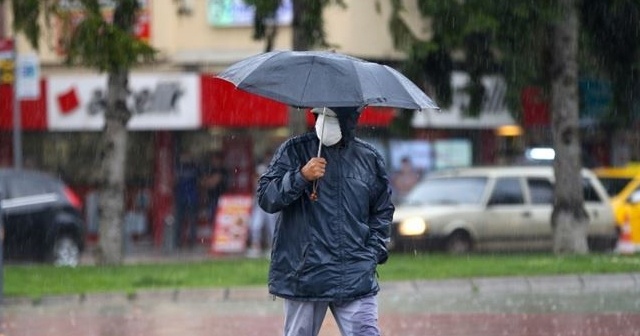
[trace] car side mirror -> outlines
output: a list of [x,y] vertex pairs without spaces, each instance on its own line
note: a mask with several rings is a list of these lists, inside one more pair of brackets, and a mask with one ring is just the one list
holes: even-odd
[[635,190],[629,197],[628,202],[631,204],[636,204],[640,203],[640,190]]

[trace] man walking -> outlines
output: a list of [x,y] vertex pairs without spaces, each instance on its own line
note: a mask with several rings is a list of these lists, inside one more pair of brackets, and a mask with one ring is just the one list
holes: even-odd
[[285,319],[285,335],[318,335],[327,310],[330,309],[343,335],[379,335],[377,297],[379,289],[376,267],[387,260],[386,244],[394,210],[391,200],[391,189],[383,158],[371,145],[355,137],[355,133],[359,112],[356,108],[318,108],[311,111],[316,114],[316,131],[291,138],[280,146],[265,174],[260,177],[257,194],[260,206],[269,213],[280,212],[280,219],[276,227],[269,276],[269,292],[284,299]]

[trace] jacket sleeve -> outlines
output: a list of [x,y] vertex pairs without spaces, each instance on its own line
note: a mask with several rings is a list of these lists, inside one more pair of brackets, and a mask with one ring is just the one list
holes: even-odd
[[265,173],[260,178],[258,182],[257,193],[258,203],[263,210],[269,213],[276,213],[296,200],[302,195],[309,182],[303,177],[300,171],[301,166],[296,158],[292,157],[287,149],[289,148],[288,143],[284,143],[280,148],[273,158],[270,165]]
[[386,246],[389,241],[390,233],[390,226],[392,221],[395,208],[391,201],[391,189],[388,176],[384,167],[384,163],[379,158],[377,163],[378,171],[378,181],[376,187],[371,195],[369,223],[370,232],[370,236],[368,244],[373,247],[377,256],[377,260],[379,264],[385,263],[388,258],[388,252]]

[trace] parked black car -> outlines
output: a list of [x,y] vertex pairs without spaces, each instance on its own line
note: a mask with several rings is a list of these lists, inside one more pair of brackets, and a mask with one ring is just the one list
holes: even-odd
[[32,170],[0,169],[0,204],[5,227],[4,250],[4,255],[7,260],[28,260],[48,262],[61,266],[73,266],[77,265],[84,247],[84,223],[81,200],[74,192],[59,179],[47,173]]

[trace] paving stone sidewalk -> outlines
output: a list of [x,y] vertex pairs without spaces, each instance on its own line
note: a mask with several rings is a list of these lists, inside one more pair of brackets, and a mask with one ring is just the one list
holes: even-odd
[[[384,335],[474,335],[478,336],[513,335],[640,335],[640,272],[629,274],[458,279],[441,281],[414,281],[382,283],[380,296],[380,324]],[[97,335],[101,336],[156,335],[282,335],[282,301],[269,296],[265,287],[238,287],[218,289],[140,290],[134,294],[112,293],[46,297],[36,300],[13,298],[6,299],[3,306],[1,327],[5,334],[14,336],[27,335]],[[320,335],[327,336],[340,335],[333,319],[329,313]]]
[[[542,336],[553,335],[574,335],[597,336],[624,335],[640,336],[640,272],[621,274],[483,278],[384,282],[379,296],[381,328],[384,336],[440,335],[445,336],[467,335],[482,336],[509,335]],[[269,295],[265,286],[206,289],[139,290],[135,293],[97,293],[93,294],[44,297],[36,300],[25,298],[5,298],[0,316],[0,336],[44,335],[49,336],[94,335],[98,336],[165,335],[282,335],[282,301]],[[174,261],[195,261],[210,258],[205,247],[169,253],[143,246],[139,246],[126,257],[126,264]],[[320,336],[338,336],[339,332],[332,317],[328,313]],[[94,263],[90,255],[83,258],[83,264]]]

